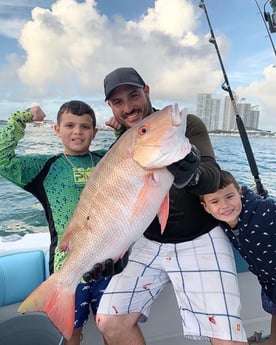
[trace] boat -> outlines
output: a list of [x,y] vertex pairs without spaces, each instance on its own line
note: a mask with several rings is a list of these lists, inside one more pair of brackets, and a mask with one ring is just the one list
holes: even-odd
[[[0,333],[1,345],[63,345],[63,337],[56,328],[49,320],[46,314],[37,312],[25,314],[20,314],[16,311],[21,302],[41,283],[49,276],[48,263],[50,237],[48,233],[36,233],[23,236],[13,235],[0,238]],[[205,345],[206,341],[191,340],[184,337],[182,331],[182,326],[174,293],[170,283],[153,304],[149,319],[146,323],[139,324],[148,345]],[[261,334],[264,338],[270,334],[270,315],[263,310],[261,303],[260,286],[255,276],[249,271],[247,264],[238,252],[234,251],[236,262],[241,295],[242,307],[241,314],[248,338]],[[82,345],[104,345],[102,337],[96,326],[92,316],[84,328]]]
[[[48,233],[38,233],[34,234],[27,234],[22,237],[15,235],[0,238],[0,333],[1,345],[63,345],[63,336],[49,320],[46,314],[36,312],[22,315],[17,312],[20,303],[40,284],[49,276],[48,264],[50,237]],[[147,345],[203,345],[209,342],[189,339],[183,336],[182,325],[175,296],[171,284],[168,284],[152,307],[148,322],[139,324]],[[256,277],[248,269],[248,265],[237,251],[233,248],[236,262],[242,304],[241,317],[249,340],[260,342],[260,338],[267,338],[270,333],[270,327],[271,315],[264,311],[261,304],[261,288]],[[237,111],[235,100],[223,63],[207,11],[204,0],[200,0],[199,7],[203,9],[206,15],[211,35],[210,42],[215,46],[225,81],[222,85],[222,89],[228,92],[232,103],[239,131],[244,147],[252,174],[255,179],[257,192],[263,192],[257,167],[243,123]],[[83,333],[82,345],[104,345],[102,337],[96,326],[92,315],[90,321],[84,326]]]

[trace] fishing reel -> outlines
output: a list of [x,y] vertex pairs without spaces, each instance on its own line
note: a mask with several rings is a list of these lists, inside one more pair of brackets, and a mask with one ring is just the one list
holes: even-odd
[[264,199],[268,196],[268,192],[266,188],[265,189],[261,183],[260,185],[257,181],[256,183],[251,184],[249,188],[255,193],[259,195],[260,197]]

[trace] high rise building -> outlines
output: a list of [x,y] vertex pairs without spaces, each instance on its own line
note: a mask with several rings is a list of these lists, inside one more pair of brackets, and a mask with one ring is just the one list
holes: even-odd
[[[236,117],[237,114],[234,111],[232,103],[229,96],[225,96],[224,101],[222,124],[221,128],[219,128],[219,119],[221,100],[213,98],[211,94],[203,93],[197,95],[197,115],[202,119],[206,126],[208,131],[213,131],[218,129],[222,129],[224,131],[230,131],[237,130]],[[259,123],[260,112],[257,105],[253,106],[249,103],[247,103],[245,98],[241,98],[240,102],[238,102],[238,97],[234,94],[233,94],[237,109],[238,114],[242,120],[246,129],[250,129],[257,130]]]
[[229,131],[237,129],[235,113],[234,112],[232,104],[229,96],[225,96],[224,101],[223,119],[222,126],[222,130],[227,131]]
[[211,94],[204,93],[197,95],[197,115],[202,119],[206,126],[208,131],[218,130],[219,115],[220,111],[220,106],[221,102],[220,99],[213,99]]
[[246,129],[251,129],[255,130],[258,129],[259,121],[259,115],[260,113],[257,106],[252,107],[250,103],[246,103],[244,98],[242,98],[240,102],[240,103],[237,104],[237,109],[238,107],[239,114],[243,121],[244,125]]
[[258,109],[258,105],[254,105],[256,106],[251,107],[251,114],[250,119],[251,117],[251,122],[250,124],[251,128],[256,130],[260,127],[259,126],[260,110]]
[[[237,106],[237,110],[239,115],[243,122],[246,129],[254,129],[254,130],[258,129],[260,113],[257,105],[252,107],[250,103],[246,103],[244,97],[237,104],[237,98],[235,94],[235,101]],[[236,115],[234,112],[232,104],[229,97],[225,97],[224,104],[223,119],[222,130],[226,131],[237,130],[236,119]]]

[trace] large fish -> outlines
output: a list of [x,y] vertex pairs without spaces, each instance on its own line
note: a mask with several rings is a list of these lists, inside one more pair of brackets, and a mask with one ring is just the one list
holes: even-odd
[[83,275],[92,268],[94,264],[104,261],[109,258],[117,259],[130,245],[141,236],[157,214],[163,231],[166,225],[169,209],[169,190],[173,182],[173,176],[165,167],[183,158],[190,152],[191,146],[185,135],[186,127],[186,115],[185,111],[179,112],[178,105],[170,105],[146,118],[127,131],[123,135],[92,171],[87,183],[82,191],[79,202],[72,218],[61,240],[60,248],[68,252],[67,258],[62,268],[53,274],[23,301],[18,310],[20,312],[41,311],[47,313],[49,318],[61,332],[66,339],[71,338],[74,322],[74,316],[75,290]]

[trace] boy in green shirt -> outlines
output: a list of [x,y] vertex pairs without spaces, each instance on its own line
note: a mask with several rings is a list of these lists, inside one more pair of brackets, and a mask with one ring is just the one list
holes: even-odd
[[[19,111],[12,114],[7,124],[0,132],[0,175],[16,185],[33,194],[41,203],[44,209],[49,226],[51,241],[50,248],[49,269],[51,273],[61,267],[66,257],[66,253],[58,251],[59,242],[70,220],[78,202],[80,194],[88,178],[89,174],[106,152],[106,150],[89,151],[89,147],[97,132],[95,113],[89,105],[79,100],[64,103],[60,108],[57,115],[57,122],[54,127],[56,134],[62,141],[64,148],[64,152],[53,156],[48,154],[17,155],[15,151],[19,141],[24,136],[26,123],[34,121],[43,121],[45,114],[38,105],[24,111]],[[76,307],[74,331],[71,339],[64,344],[69,345],[80,345],[82,327],[88,319],[90,305],[95,316],[99,301],[104,290],[110,280],[106,277],[98,281],[80,282],[76,291]]]

